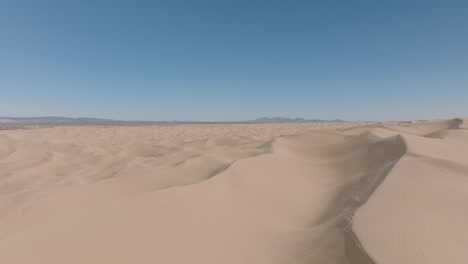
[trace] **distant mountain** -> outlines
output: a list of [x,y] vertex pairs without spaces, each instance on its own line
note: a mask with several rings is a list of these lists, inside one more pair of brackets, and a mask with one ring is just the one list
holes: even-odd
[[168,123],[178,124],[179,123],[248,123],[315,123],[342,122],[348,122],[340,119],[330,120],[315,119],[295,118],[271,117],[266,117],[258,118],[254,120],[246,121],[230,121],[232,122],[224,121],[211,122],[205,121],[206,122],[194,121],[135,121],[125,121],[109,119],[95,118],[90,118],[84,117],[74,118],[54,116],[46,116],[44,117],[0,117],[0,123],[28,123],[32,124],[43,123],[51,124],[56,123],[73,123],[77,124],[102,123],[128,124],[145,123],[151,124]]
[[28,123],[82,123],[103,122],[116,122],[116,120],[109,119],[91,118],[82,117],[76,118],[61,117],[53,116],[49,116],[45,117],[0,117],[1,120],[10,120],[8,121],[23,123],[21,122]]
[[0,118],[0,123],[15,123],[16,121],[10,119],[6,119]]
[[333,122],[337,122],[341,123],[346,121],[338,119],[332,120],[312,119],[297,118],[293,118],[273,117],[262,117],[251,121],[251,122],[262,123],[311,123],[318,122],[316,123]]

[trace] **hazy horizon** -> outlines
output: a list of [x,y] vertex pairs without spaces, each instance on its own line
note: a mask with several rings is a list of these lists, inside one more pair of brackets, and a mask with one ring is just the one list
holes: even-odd
[[272,117],[260,117],[252,119],[246,120],[206,120],[202,121],[198,120],[155,120],[133,119],[127,119],[123,120],[117,119],[112,119],[96,117],[82,116],[73,117],[65,116],[20,116],[0,116],[0,124],[2,120],[17,121],[24,121],[29,122],[49,120],[50,121],[55,120],[70,119],[78,121],[88,121],[86,120],[96,121],[103,120],[101,121],[124,122],[208,122],[206,123],[215,122],[235,122],[265,122],[265,119],[270,119],[275,122],[281,119],[285,120],[301,122],[316,122],[320,121],[329,122],[334,121],[343,122],[365,122],[382,121],[380,120],[353,120],[331,119],[312,118],[292,117],[280,117],[276,116]]
[[160,1],[156,3],[121,1],[107,3],[92,1],[0,1],[0,28],[4,37],[0,43],[0,116],[48,116],[91,117],[122,120],[151,120],[234,121],[276,116],[292,118],[362,120],[401,120],[467,117],[468,81],[468,30],[468,2],[414,1],[375,2],[369,1]]
[[299,116],[260,116],[255,118],[247,119],[213,120],[180,119],[143,119],[139,118],[133,119],[123,119],[105,118],[97,116],[71,116],[49,115],[46,116],[0,116],[0,119],[29,119],[54,118],[77,119],[87,119],[106,120],[122,122],[204,122],[208,123],[213,122],[248,122],[255,121],[266,118],[271,119],[278,119],[276,118],[285,119],[303,119],[309,121],[313,120],[328,121],[326,122],[333,121],[358,122],[379,122],[406,121],[419,121],[417,120],[426,121],[436,120],[455,119],[464,119],[468,117],[461,115],[457,116],[453,116],[445,118],[437,118],[419,119],[415,118],[411,119],[379,119],[367,120],[334,118],[326,119],[318,117],[314,117],[306,118]]

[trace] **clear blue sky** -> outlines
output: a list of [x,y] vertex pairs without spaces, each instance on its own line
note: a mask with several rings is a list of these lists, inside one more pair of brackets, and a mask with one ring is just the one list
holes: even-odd
[[210,0],[132,1],[0,0],[0,116],[35,116],[54,115],[76,117],[83,116],[122,119],[169,120],[243,120],[266,116],[361,120],[420,119],[468,116],[468,1],[393,0],[341,1]]

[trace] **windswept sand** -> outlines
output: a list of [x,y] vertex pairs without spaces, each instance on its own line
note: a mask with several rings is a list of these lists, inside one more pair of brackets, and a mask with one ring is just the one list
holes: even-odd
[[147,263],[176,264],[227,264],[384,263],[393,264],[468,263],[468,120],[453,119],[427,122],[410,122],[367,125],[347,124],[293,124],[193,125],[127,127],[58,127],[0,131],[0,263],[17,264],[142,264]]

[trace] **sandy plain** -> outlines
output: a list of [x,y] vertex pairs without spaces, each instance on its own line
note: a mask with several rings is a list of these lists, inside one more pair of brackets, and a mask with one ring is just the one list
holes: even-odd
[[206,264],[234,263],[238,264],[259,263],[277,264],[284,263],[386,263],[393,264],[468,263],[468,119],[368,124],[340,123],[280,124],[219,124],[159,126],[60,126],[30,129],[0,130],[0,263],[17,264],[78,264],[183,263]]

